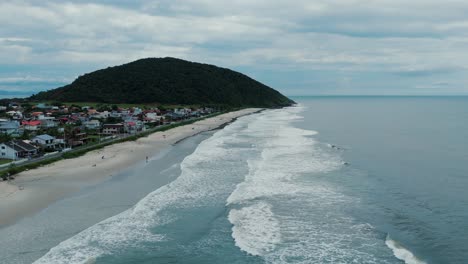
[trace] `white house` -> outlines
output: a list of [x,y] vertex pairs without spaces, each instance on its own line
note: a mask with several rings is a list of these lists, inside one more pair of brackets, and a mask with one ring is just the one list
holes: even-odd
[[142,113],[142,109],[137,107],[136,107],[134,108],[133,109],[133,116],[136,116]]
[[23,116],[22,112],[18,111],[9,111],[5,113],[14,119],[22,119],[23,117]]
[[84,122],[85,127],[88,129],[99,129],[101,125],[101,123],[97,120],[91,120]]
[[0,122],[0,133],[1,133],[13,136],[19,136],[22,134],[22,130],[20,130],[20,125],[18,121],[3,121],[5,122]]
[[99,113],[98,113],[94,116],[97,118],[108,118],[110,114],[109,111],[104,111]]
[[48,119],[41,119],[40,121],[42,129],[43,128],[52,128],[57,126],[57,125],[53,119],[55,118],[49,119],[51,118],[46,118]]
[[37,154],[37,148],[34,146],[23,141],[19,140],[13,140],[8,142],[0,143],[0,157],[2,158],[11,159],[15,160],[19,158],[28,158],[33,156]]
[[28,121],[24,120],[22,123],[22,126],[23,124],[25,130],[32,131],[37,131],[39,128],[41,124],[41,121],[36,120]]
[[55,148],[57,144],[55,141],[56,138],[47,134],[42,134],[44,135],[39,135],[34,137],[31,141],[45,148]]

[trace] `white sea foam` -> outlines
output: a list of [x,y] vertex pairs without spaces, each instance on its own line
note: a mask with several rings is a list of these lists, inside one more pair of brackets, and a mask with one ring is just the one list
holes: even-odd
[[[233,161],[237,160],[238,154],[232,149],[222,147],[234,138],[229,134],[233,131],[230,126],[236,127],[240,124],[233,123],[224,130],[217,132],[210,138],[202,142],[191,155],[187,156],[180,165],[181,169],[181,175],[171,183],[156,190],[138,202],[134,207],[115,216],[107,219],[89,228],[66,240],[50,250],[47,254],[34,263],[39,264],[70,264],[91,262],[102,255],[117,254],[123,248],[137,247],[147,242],[159,242],[165,239],[164,234],[153,234],[152,229],[157,226],[171,222],[177,219],[177,215],[162,212],[166,209],[183,208],[191,208],[202,205],[211,199],[215,199],[219,193],[230,193],[234,187],[234,185],[227,190],[223,185],[226,181],[218,176],[224,174],[228,171],[233,171],[236,165]],[[220,163],[226,166],[214,166]]]
[[264,202],[258,202],[253,205],[239,209],[232,209],[229,214],[229,221],[233,224],[232,235],[237,246],[248,253],[254,255],[262,255],[267,252],[273,251],[275,248],[281,241],[278,219],[276,220],[271,210],[271,206]]
[[279,110],[267,111],[248,124],[246,132],[252,136],[253,148],[257,150],[257,155],[252,156],[247,160],[249,170],[243,182],[239,183],[226,202],[232,208],[229,214],[229,220],[232,225],[232,236],[240,249],[252,255],[259,255],[268,263],[394,263],[393,255],[378,246],[381,240],[371,225],[357,221],[343,212],[351,205],[355,206],[360,200],[347,196],[325,181],[317,181],[310,177],[322,177],[328,173],[341,168],[343,163],[338,153],[322,146],[314,137],[318,132],[293,127],[293,122],[302,118],[300,114],[303,108],[294,107]]
[[258,149],[258,155],[247,160],[249,169],[244,181],[238,184],[227,200],[227,206],[234,206],[229,215],[229,220],[233,224],[232,235],[236,244],[240,249],[253,255],[259,255],[265,257],[274,255],[273,250],[280,241],[281,235],[281,227],[289,228],[295,224],[290,222],[281,223],[266,201],[278,197],[284,197],[284,199],[293,199],[299,195],[310,195],[312,191],[316,193],[327,193],[327,188],[317,187],[311,188],[298,182],[296,178],[336,170],[342,166],[342,162],[338,155],[332,156],[321,150],[313,136],[318,132],[292,127],[291,122],[302,118],[299,114],[303,109],[294,107],[266,112],[248,124],[247,132],[251,134],[255,143],[252,147]]
[[245,181],[239,184],[236,189],[227,200],[227,204],[241,203],[261,197],[265,197],[277,195],[290,195],[299,192],[308,191],[301,186],[297,184],[291,179],[306,174],[331,171],[341,167],[342,163],[339,157],[326,154],[316,146],[317,142],[310,136],[316,135],[317,131],[306,130],[292,127],[290,123],[297,118],[301,108],[293,108],[295,107],[284,110],[278,110],[267,112],[249,124],[248,129],[252,135],[256,135],[254,147],[260,150],[260,155],[256,158],[248,159],[249,172],[245,177]]
[[387,236],[385,243],[393,252],[395,256],[399,259],[403,261],[407,264],[425,264],[427,263],[423,261],[418,258],[410,251],[404,247],[399,243],[396,241],[391,239],[390,236]]

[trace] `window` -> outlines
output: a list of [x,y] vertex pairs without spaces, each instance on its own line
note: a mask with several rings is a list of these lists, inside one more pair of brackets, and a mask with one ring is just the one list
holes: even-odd
[[5,146],[2,146],[1,149],[5,149]]

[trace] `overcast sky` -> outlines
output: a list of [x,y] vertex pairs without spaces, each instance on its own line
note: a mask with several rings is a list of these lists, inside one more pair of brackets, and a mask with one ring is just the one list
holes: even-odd
[[468,1],[456,0],[275,0],[229,0],[170,0],[166,1],[140,0],[64,1],[9,0],[0,2],[0,93],[34,92],[58,87],[72,81],[78,76],[104,67],[122,64],[144,57],[176,57],[193,61],[215,64],[242,72],[288,95],[468,95]]

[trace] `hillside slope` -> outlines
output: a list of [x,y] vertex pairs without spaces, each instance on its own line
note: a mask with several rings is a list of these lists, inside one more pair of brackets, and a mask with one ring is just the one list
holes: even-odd
[[52,100],[68,102],[134,103],[188,104],[218,104],[234,106],[276,107],[290,105],[293,101],[271,88],[243,74],[227,69],[205,64],[190,62],[173,58],[147,58],[119,66],[111,67],[83,75],[70,84],[62,87],[33,95],[30,100]]

